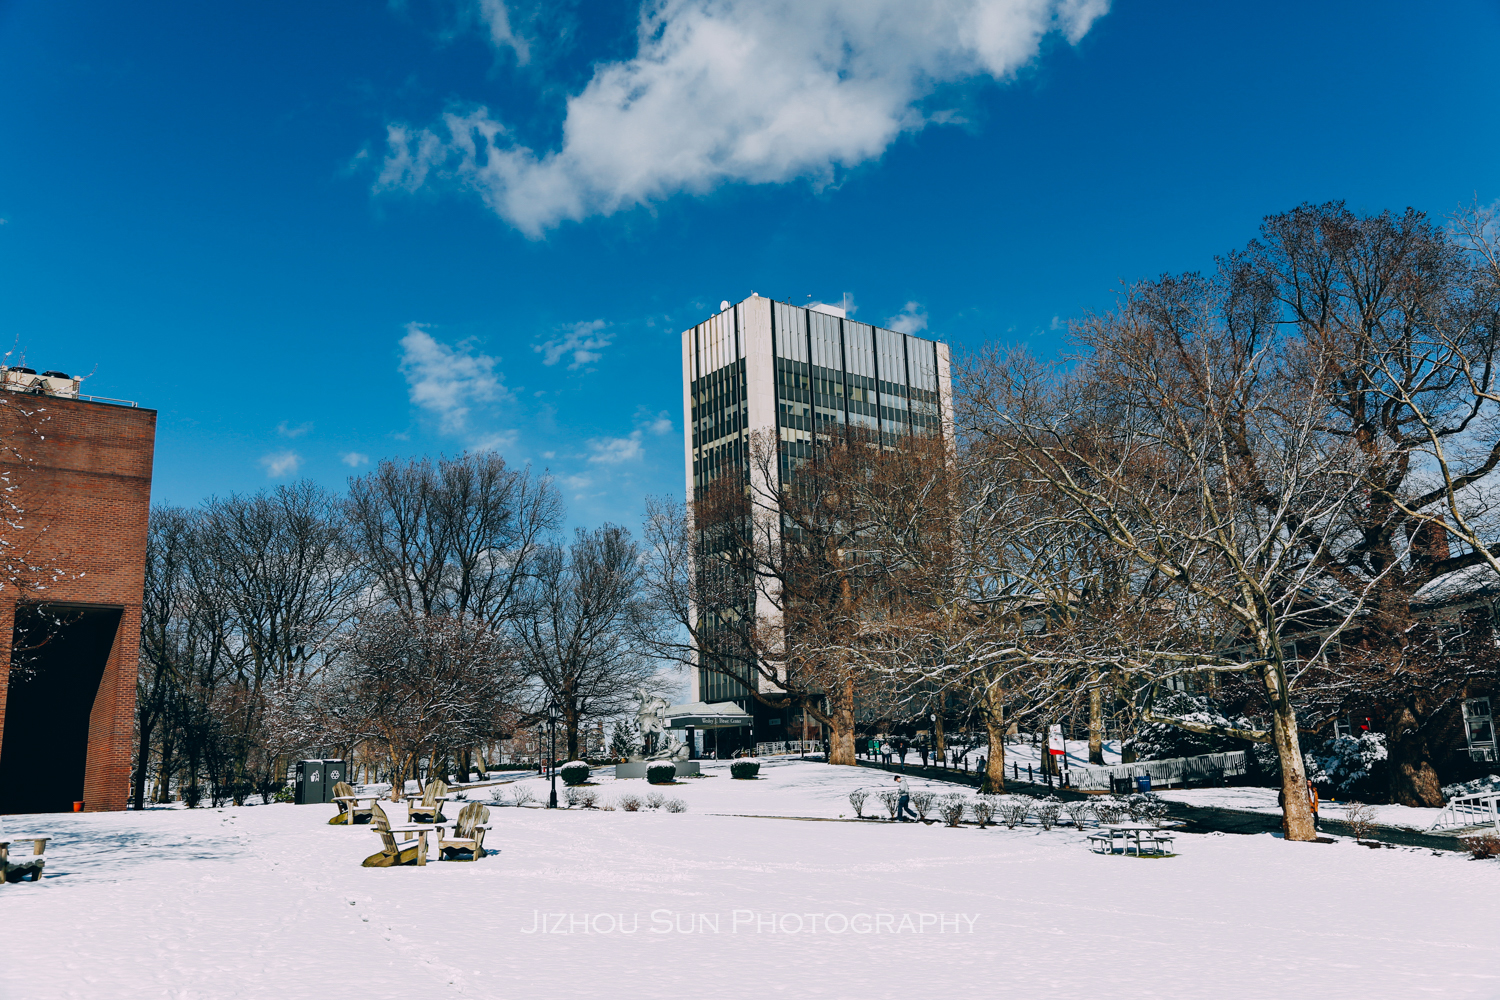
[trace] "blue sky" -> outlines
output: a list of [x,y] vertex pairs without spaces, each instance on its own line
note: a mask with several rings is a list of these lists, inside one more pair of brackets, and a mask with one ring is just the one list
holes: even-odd
[[1121,281],[1210,265],[1213,255],[1245,243],[1264,214],[1337,197],[1364,211],[1415,206],[1441,217],[1467,201],[1500,199],[1499,3],[1107,3],[1102,0],[660,0],[643,13],[633,3],[447,0],[117,4],[14,0],[0,7],[0,338],[35,367],[90,374],[85,391],[159,409],[155,498],[178,504],[307,475],[334,487],[382,457],[489,447],[557,474],[574,524],[636,520],[642,496],[682,490],[679,334],[723,300],[758,293],[799,302],[851,295],[859,318],[883,324],[902,316],[962,349],[993,339],[1060,351],[1067,317],[1108,306]]

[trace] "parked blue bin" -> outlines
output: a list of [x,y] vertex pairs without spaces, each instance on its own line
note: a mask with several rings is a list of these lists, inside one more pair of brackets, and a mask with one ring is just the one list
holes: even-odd
[[1143,774],[1136,777],[1136,785],[1138,793],[1149,793],[1151,790],[1151,779],[1149,774]]

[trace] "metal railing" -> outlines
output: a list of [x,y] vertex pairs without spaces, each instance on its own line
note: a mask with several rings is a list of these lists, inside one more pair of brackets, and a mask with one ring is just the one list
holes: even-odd
[[1500,830],[1500,792],[1492,791],[1478,794],[1454,797],[1446,804],[1431,829],[1436,830],[1478,826],[1488,824]]
[[1247,769],[1246,755],[1244,751],[1231,752],[1100,767],[1072,767],[1069,772],[1069,785],[1078,790],[1113,791],[1117,782],[1128,781],[1132,786],[1137,776],[1150,775],[1152,788],[1178,786],[1193,782],[1216,781],[1226,777],[1244,775]]
[[806,740],[757,743],[755,749],[755,756],[760,757],[816,752],[821,753],[823,749],[822,741]]

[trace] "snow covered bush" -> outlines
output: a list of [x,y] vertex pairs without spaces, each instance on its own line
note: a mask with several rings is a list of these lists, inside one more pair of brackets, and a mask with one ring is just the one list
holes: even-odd
[[598,793],[597,789],[591,788],[580,788],[575,790],[578,792],[578,802],[585,808],[594,808],[598,800]]
[[1500,790],[1500,774],[1491,774],[1471,781],[1443,786],[1441,792],[1445,801],[1461,796],[1490,793]]
[[938,813],[948,827],[957,827],[960,823],[966,810],[966,805],[962,797],[956,794],[950,794],[942,798],[938,804]]
[[514,788],[512,792],[514,803],[517,807],[521,807],[535,801],[535,795],[533,791],[529,786],[523,785],[519,785]]
[[580,789],[571,785],[567,785],[564,790],[564,797],[568,808],[571,808],[578,803],[579,797]]
[[647,781],[652,784],[663,784],[672,783],[676,777],[675,765],[668,763],[663,764],[653,764],[647,768]]
[[1099,823],[1104,825],[1119,823],[1128,812],[1127,803],[1113,796],[1098,798],[1092,806]]
[[665,805],[666,811],[670,813],[682,813],[688,810],[685,802],[678,798],[674,798],[667,801]]
[[497,804],[503,804],[505,793],[503,786],[497,786],[490,789],[490,799]]
[[1022,796],[1007,796],[999,802],[998,812],[1008,829],[1013,829],[1027,820],[1032,808],[1032,803],[1029,798]]
[[1054,796],[1050,796],[1036,804],[1036,815],[1044,831],[1052,829],[1057,823],[1063,804]]
[[733,761],[731,765],[731,777],[737,779],[749,779],[757,777],[761,764],[758,759],[750,758],[746,758]]
[[936,797],[933,792],[925,790],[911,792],[909,797],[911,806],[917,813],[920,819],[925,820],[929,811],[932,807]]
[[1069,801],[1062,807],[1069,820],[1075,828],[1082,829],[1090,814],[1093,810],[1090,802],[1086,800]]
[[[1122,745],[1127,760],[1159,760],[1246,749],[1246,742],[1232,737],[1201,734],[1163,723],[1144,724],[1135,735],[1125,740]],[[1226,716],[1216,709],[1207,697],[1175,692],[1158,699],[1153,707],[1155,714],[1197,723],[1248,729],[1255,728],[1247,718]]]
[[1156,793],[1139,793],[1129,796],[1126,800],[1126,806],[1132,819],[1137,822],[1149,822],[1155,825],[1160,825],[1161,821],[1167,816],[1167,805]]
[[858,818],[862,818],[862,809],[868,796],[868,791],[862,788],[858,788],[850,792],[848,797],[851,804],[855,810]]
[[647,808],[654,810],[662,807],[666,800],[665,795],[658,791],[652,791],[646,795],[644,802]]
[[975,822],[982,828],[986,826],[994,816],[997,804],[995,799],[988,795],[981,795],[972,802],[969,807]]
[[192,784],[181,788],[181,798],[190,810],[198,807],[203,797],[203,791],[201,786],[196,784]]
[[899,794],[893,790],[880,791],[878,795],[879,800],[887,809],[891,819],[896,819],[899,806]]
[[591,772],[590,766],[586,762],[574,760],[564,764],[559,771],[559,775],[568,786],[580,785],[588,780]]
[[292,803],[295,799],[295,795],[293,789],[284,784],[273,792],[273,801],[277,803]]
[[634,794],[627,794],[621,796],[618,801],[618,805],[621,810],[629,812],[635,812],[640,810],[642,804],[640,797]]
[[1337,797],[1370,796],[1385,785],[1385,768],[1388,755],[1385,734],[1366,731],[1357,738],[1349,736],[1335,737],[1304,753],[1307,776],[1317,785]]

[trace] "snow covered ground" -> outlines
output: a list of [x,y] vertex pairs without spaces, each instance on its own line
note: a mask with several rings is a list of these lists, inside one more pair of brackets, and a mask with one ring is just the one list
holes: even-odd
[[[1208,806],[1278,814],[1282,812],[1278,804],[1278,789],[1258,787],[1231,787],[1202,789],[1166,790],[1158,792],[1162,798],[1198,806]],[[1398,805],[1383,804],[1371,806],[1377,823],[1424,832],[1429,831],[1443,810],[1435,808],[1417,808]],[[1347,802],[1324,800],[1319,805],[1320,818],[1344,819]]]
[[[768,763],[757,782],[733,781],[725,764],[708,764],[709,777],[666,788],[690,806],[686,814],[495,808],[489,844],[502,852],[477,863],[432,862],[424,868],[364,869],[358,863],[378,845],[369,830],[326,826],[331,806],[279,806],[5,818],[8,832],[53,834],[44,881],[0,887],[0,913],[10,960],[0,964],[0,998],[197,998],[596,997],[880,997],[933,994],[1203,998],[1500,996],[1500,864],[1423,851],[1284,842],[1272,836],[1178,835],[1178,857],[1155,860],[1092,855],[1078,830],[959,828],[838,819],[852,787],[886,785],[884,773],[789,761]],[[648,791],[645,781],[599,781],[604,799]],[[750,816],[823,816],[815,821]]]

